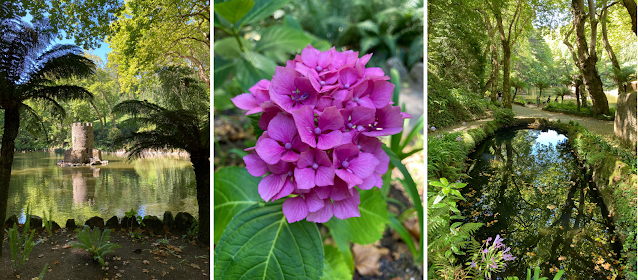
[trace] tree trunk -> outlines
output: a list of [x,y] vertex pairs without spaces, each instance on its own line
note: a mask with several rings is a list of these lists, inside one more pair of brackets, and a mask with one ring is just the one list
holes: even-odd
[[98,118],[100,121],[101,127],[101,131],[104,132],[104,123],[98,109],[97,108],[93,101],[89,101],[90,105],[91,104],[95,111],[98,116]]
[[518,92],[518,87],[515,87],[515,91],[513,95],[512,100],[516,101],[514,100],[516,100],[517,90]]
[[193,163],[196,179],[197,196],[199,216],[198,235],[198,240],[206,245],[210,245],[210,169],[210,161],[209,159],[210,151],[206,146],[202,149],[190,154],[191,162]]
[[637,30],[637,6],[635,0],[623,0],[623,4],[626,8],[631,18],[632,22],[632,31],[636,34],[634,35],[638,35]]
[[593,112],[594,116],[601,114],[609,115],[609,109],[607,100],[602,87],[602,82],[596,68],[597,57],[596,52],[596,30],[597,22],[594,17],[595,13],[595,8],[593,5],[593,0],[588,0],[590,8],[590,15],[591,34],[590,39],[591,43],[589,47],[586,39],[585,30],[586,16],[584,12],[584,4],[583,0],[572,0],[571,6],[574,19],[574,24],[576,32],[576,37],[577,51],[579,62],[579,67],[583,75],[583,79],[588,91],[591,96],[593,104]]
[[[606,1],[604,1],[604,5],[605,7],[603,10],[601,18],[600,16],[602,35],[602,41],[614,68],[616,68],[620,70],[620,65],[610,44],[608,39],[606,23],[607,13]],[[622,87],[622,83],[621,81],[617,79],[616,81],[618,86],[618,91],[619,93]]]
[[510,78],[510,64],[511,52],[509,42],[510,41],[502,40],[503,54],[503,107],[508,109],[512,109],[511,101]]
[[580,97],[580,83],[576,83],[575,88],[575,93],[577,101],[576,103],[577,105],[577,110],[579,113],[581,108]]
[[[0,151],[0,218],[2,218],[2,225],[3,227],[6,220],[6,215],[8,199],[8,195],[11,176],[12,162],[13,164],[15,149],[15,140],[18,134],[20,122],[20,109],[21,103],[4,106],[4,132],[2,138],[2,143]],[[0,240],[3,240],[5,232],[4,230],[0,230]],[[0,256],[2,253],[2,246],[3,242],[0,242]]]

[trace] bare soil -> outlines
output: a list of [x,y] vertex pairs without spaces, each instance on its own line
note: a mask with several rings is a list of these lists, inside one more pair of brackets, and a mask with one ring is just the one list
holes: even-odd
[[120,244],[121,248],[114,249],[114,253],[106,254],[106,264],[104,268],[87,252],[80,249],[74,249],[67,245],[70,241],[76,241],[74,232],[62,228],[49,237],[46,232],[35,233],[33,241],[44,239],[33,248],[25,265],[17,272],[13,272],[11,268],[11,253],[9,243],[5,233],[0,264],[0,279],[31,279],[39,275],[46,263],[49,263],[44,279],[80,279],[84,280],[99,279],[210,279],[210,248],[182,238],[183,234],[167,232],[162,236],[155,235],[136,229],[138,236],[134,238],[126,229],[114,230],[111,234],[110,242]]

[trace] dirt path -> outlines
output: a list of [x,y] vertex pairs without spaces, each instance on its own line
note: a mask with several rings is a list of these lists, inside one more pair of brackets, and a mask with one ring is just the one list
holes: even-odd
[[[513,109],[515,112],[517,118],[531,117],[546,118],[551,121],[561,120],[561,122],[568,122],[571,120],[578,123],[586,128],[590,131],[600,135],[610,136],[614,134],[614,125],[613,121],[605,121],[592,118],[575,116],[558,113],[543,111],[539,108],[533,107],[525,107],[517,105],[513,105]],[[465,125],[459,124],[439,130],[434,132],[428,131],[430,133],[435,134],[456,132],[466,130],[474,129],[491,120],[491,118],[489,118],[466,123]]]

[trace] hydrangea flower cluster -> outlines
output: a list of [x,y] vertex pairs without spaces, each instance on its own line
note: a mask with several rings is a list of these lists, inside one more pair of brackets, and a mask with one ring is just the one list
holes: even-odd
[[309,45],[293,60],[289,60],[285,67],[277,67],[271,81],[263,79],[249,89],[250,93],[242,93],[231,100],[236,106],[247,111],[246,115],[260,113],[259,126],[264,132],[259,138],[255,146],[245,150],[252,153],[244,157],[248,172],[255,177],[266,175],[259,183],[258,192],[265,201],[273,201],[284,198],[283,212],[289,223],[304,220],[320,223],[327,222],[333,216],[342,219],[360,216],[359,210],[360,198],[356,186],[364,190],[383,186],[381,175],[388,171],[389,157],[384,151],[378,137],[399,133],[402,129],[404,119],[412,117],[391,103],[394,86],[380,68],[365,66],[373,54],[358,57],[358,52],[350,51],[338,52],[333,48],[322,52]]

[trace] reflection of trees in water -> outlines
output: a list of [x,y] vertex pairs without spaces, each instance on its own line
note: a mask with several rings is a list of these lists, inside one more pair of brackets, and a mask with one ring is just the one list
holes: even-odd
[[[175,214],[180,211],[185,211],[197,216],[197,207],[194,184],[195,178],[190,162],[185,162],[159,158],[153,159],[154,163],[149,160],[136,161],[131,164],[112,164],[93,170],[87,167],[77,168],[61,168],[54,166],[57,160],[52,153],[27,153],[17,155],[15,163],[19,165],[13,171],[9,194],[8,215],[16,214],[20,216],[27,204],[31,204],[32,214],[40,216],[51,208],[54,220],[63,225],[67,219],[73,218],[80,223],[93,216],[100,216],[106,219],[114,215],[123,216],[125,212],[133,208],[138,209],[143,206],[157,210],[146,214],[161,216],[164,211],[171,211]],[[43,162],[49,165],[42,166]]]
[[[615,238],[610,220],[605,219],[607,214],[606,209],[601,210],[596,204],[598,200],[595,193],[587,186],[588,179],[584,177],[572,153],[567,141],[546,145],[534,143],[541,131],[528,130],[506,131],[488,140],[477,147],[476,159],[468,173],[472,178],[464,191],[464,195],[470,194],[463,214],[472,220],[487,224],[477,234],[477,239],[483,240],[500,234],[506,238],[505,243],[512,248],[512,252],[518,258],[507,266],[504,275],[525,275],[527,267],[539,264],[547,276],[553,268],[563,269],[568,268],[566,275],[576,275],[577,278],[603,279],[613,274],[608,269],[618,269],[616,254],[621,253],[617,240],[614,247],[607,245]],[[489,157],[482,153],[490,153]]]

